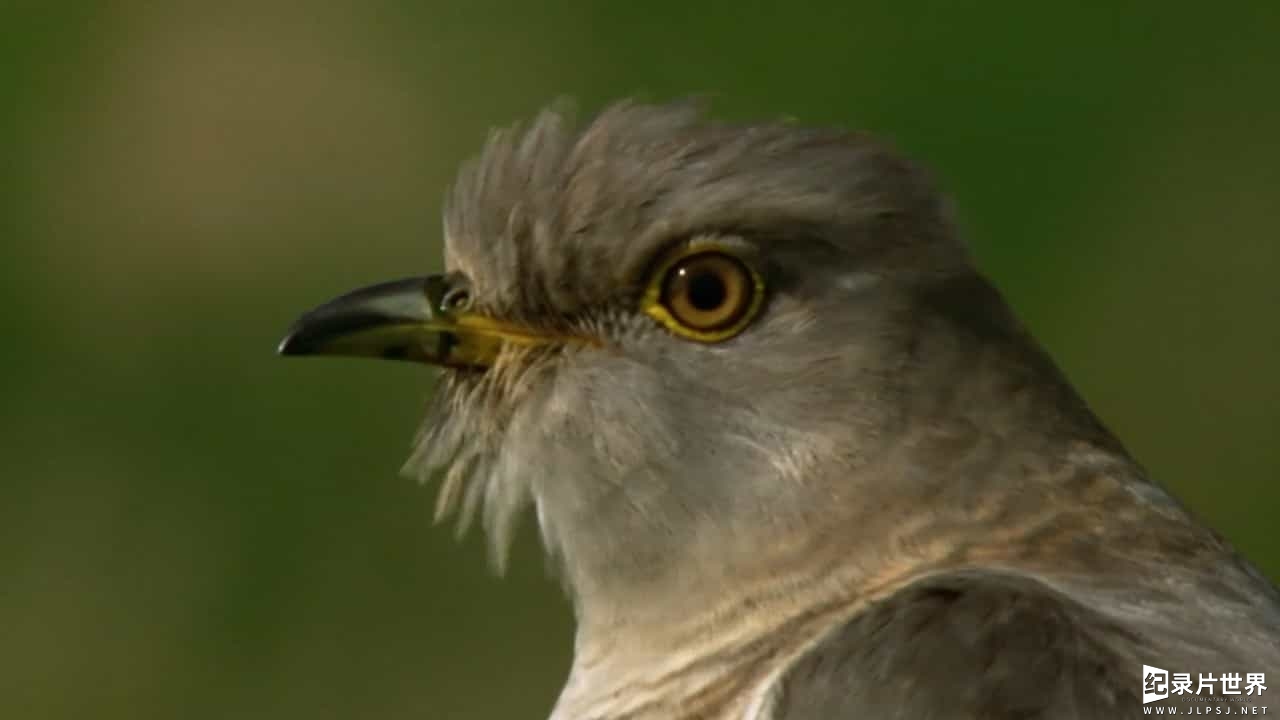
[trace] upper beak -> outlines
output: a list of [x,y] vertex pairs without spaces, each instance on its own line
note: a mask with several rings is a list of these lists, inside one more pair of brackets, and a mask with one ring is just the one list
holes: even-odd
[[504,344],[539,345],[551,342],[551,338],[522,327],[494,320],[469,311],[469,297],[455,276],[434,275],[388,282],[360,289],[337,298],[306,313],[297,321],[279,345],[280,355],[335,355],[372,357],[414,361],[448,367],[482,369],[492,365]]

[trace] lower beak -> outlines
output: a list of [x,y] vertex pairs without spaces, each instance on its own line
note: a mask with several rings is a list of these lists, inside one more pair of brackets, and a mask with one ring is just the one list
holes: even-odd
[[468,311],[465,306],[470,304],[450,276],[433,275],[379,284],[351,292],[307,312],[295,323],[278,347],[281,355],[334,355],[406,360],[454,368],[484,369],[492,365],[504,344],[535,345],[548,344],[551,339],[522,327],[500,322]]

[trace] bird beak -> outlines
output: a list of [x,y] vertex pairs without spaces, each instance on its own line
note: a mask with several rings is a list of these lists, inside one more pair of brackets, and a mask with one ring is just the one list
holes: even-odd
[[359,289],[326,303],[304,314],[294,325],[280,344],[278,350],[281,355],[334,355],[406,360],[454,368],[482,369],[491,366],[504,344],[539,345],[549,343],[550,339],[525,328],[485,317],[461,308],[448,307],[459,296],[450,293],[453,284],[448,276],[433,275],[390,282]]

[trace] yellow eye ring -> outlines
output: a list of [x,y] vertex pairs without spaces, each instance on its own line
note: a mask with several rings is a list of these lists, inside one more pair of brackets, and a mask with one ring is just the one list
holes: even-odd
[[737,335],[749,325],[762,307],[765,293],[764,278],[730,249],[722,246],[698,244],[681,248],[664,259],[652,274],[642,300],[642,310],[678,336],[706,343],[720,342]]

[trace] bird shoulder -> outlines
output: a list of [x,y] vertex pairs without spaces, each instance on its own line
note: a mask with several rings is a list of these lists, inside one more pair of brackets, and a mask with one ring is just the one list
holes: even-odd
[[987,571],[951,572],[918,580],[874,604],[822,637],[784,670],[761,699],[754,720],[839,720],[868,717],[922,720],[930,718],[984,718],[991,719],[1124,717],[1142,712],[1136,674],[1117,677],[1114,668],[1129,666],[1125,644],[1140,642],[1110,620],[1034,579]]

